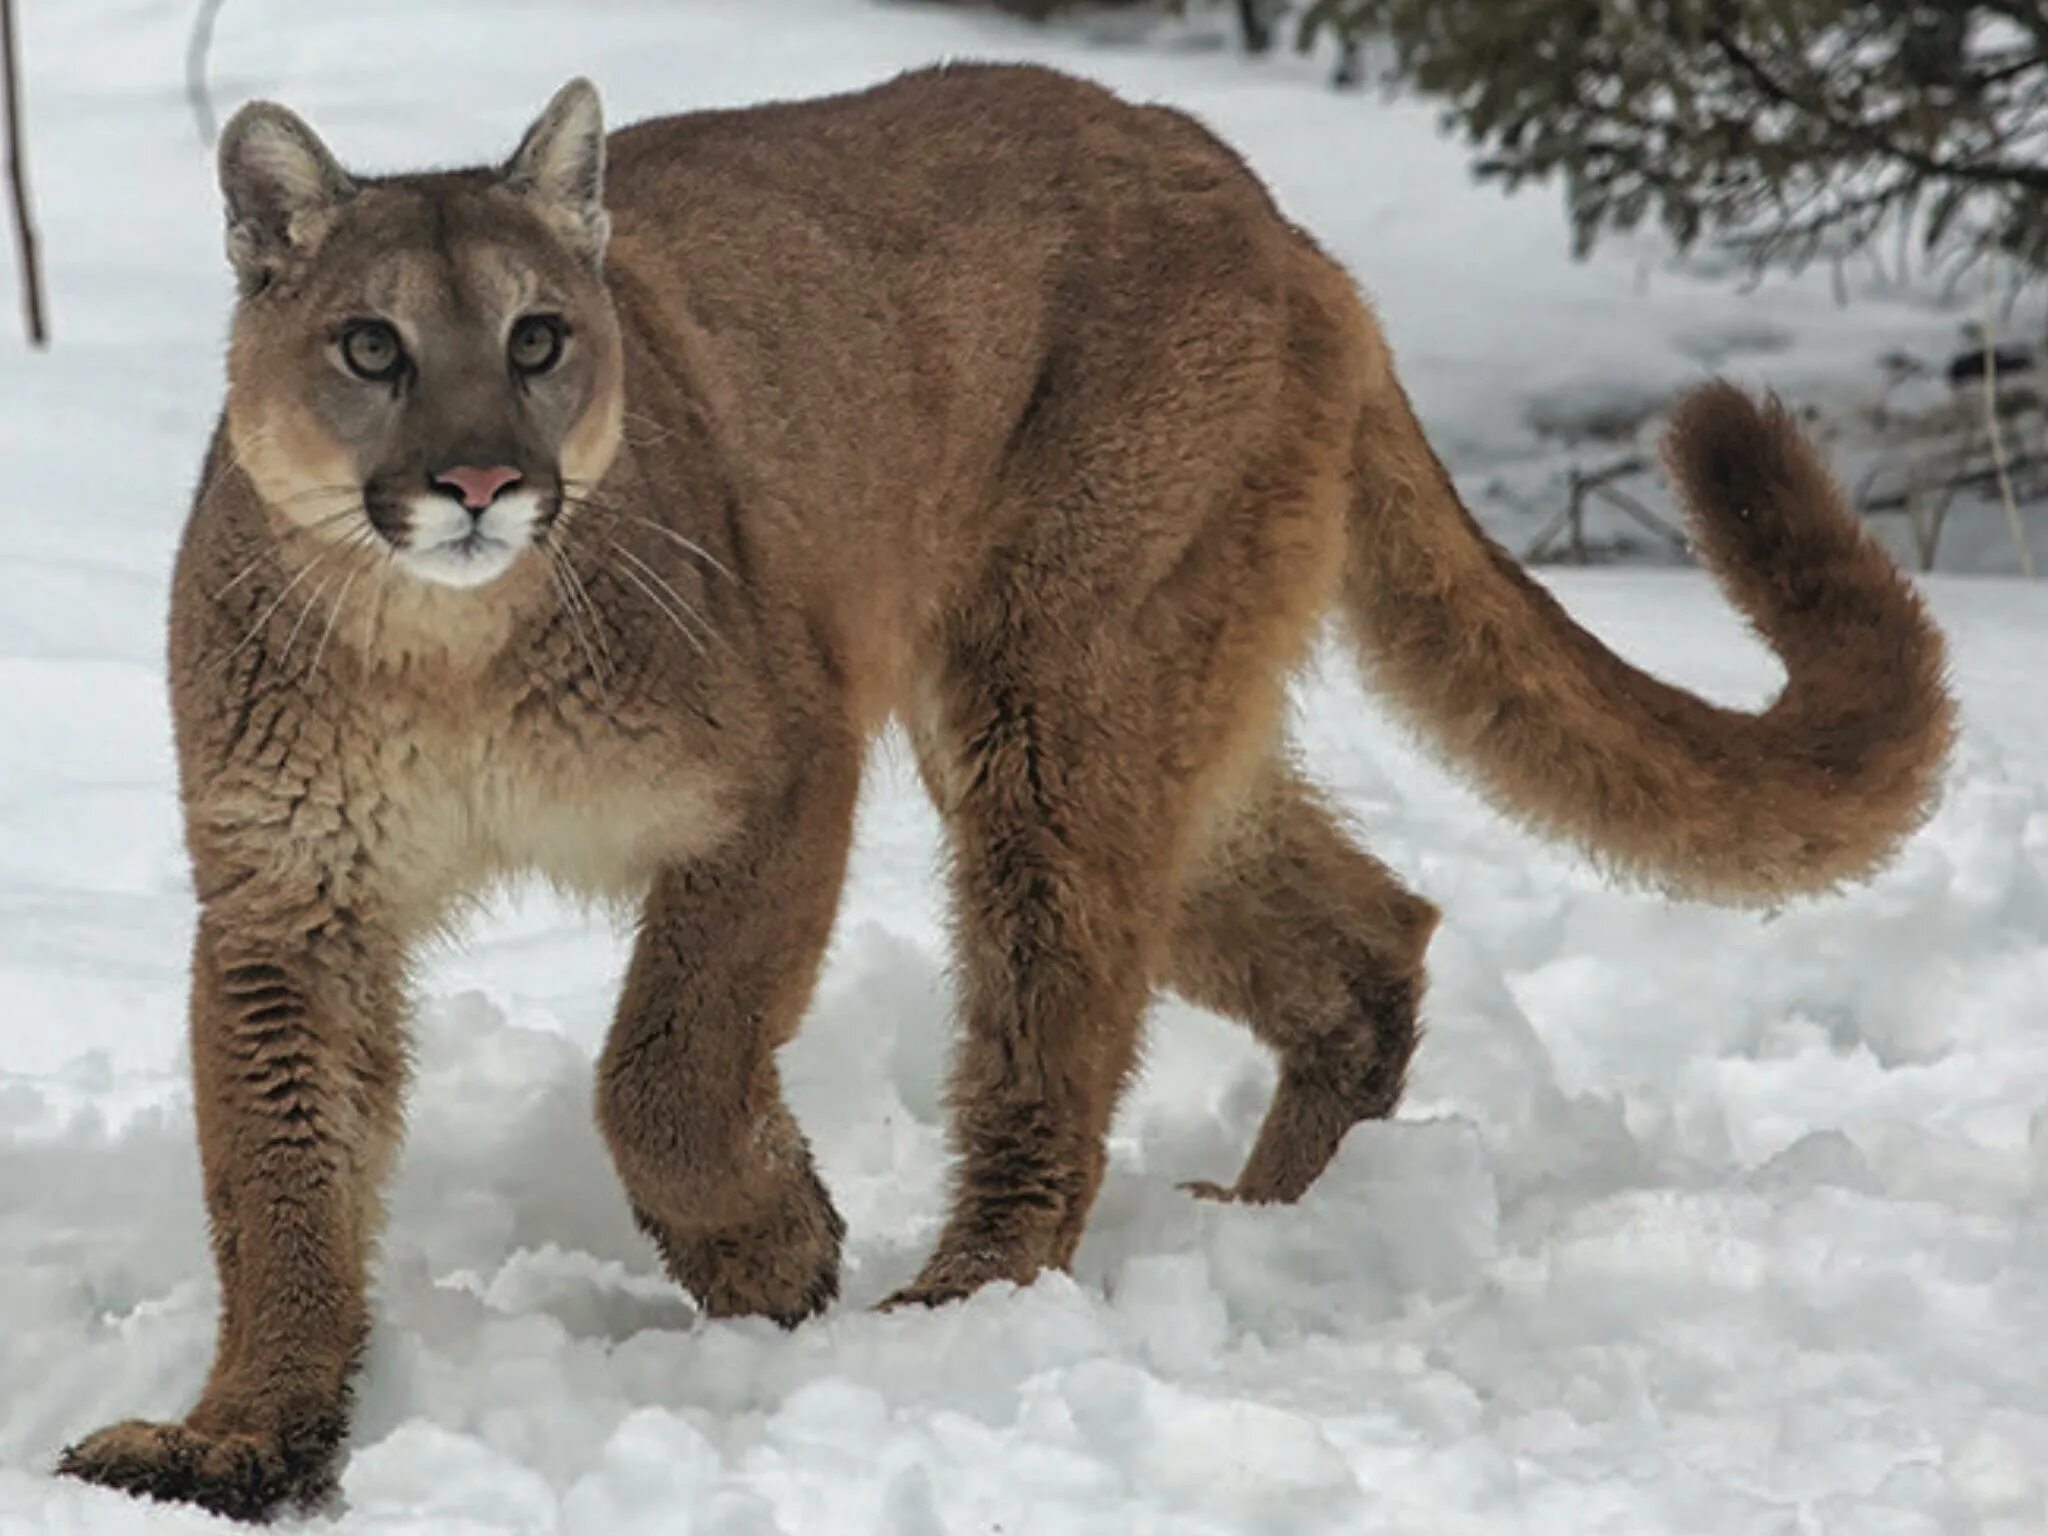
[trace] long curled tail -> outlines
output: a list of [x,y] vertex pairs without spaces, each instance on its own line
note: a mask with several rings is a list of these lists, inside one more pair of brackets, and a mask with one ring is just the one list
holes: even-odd
[[1789,679],[1774,703],[1757,715],[1721,708],[1637,670],[1585,630],[1471,519],[1398,386],[1389,376],[1360,419],[1345,605],[1370,678],[1451,759],[1470,770],[1493,800],[1537,829],[1580,845],[1610,869],[1681,895],[1734,903],[1769,903],[1873,873],[1930,812],[1954,733],[1954,707],[1944,681],[1944,642],[1909,582],[1863,529],[1790,415],[1775,399],[1761,409],[1736,388],[1717,382],[1694,391],[1678,406],[1664,446],[1700,554],[1728,595],[1781,658]]

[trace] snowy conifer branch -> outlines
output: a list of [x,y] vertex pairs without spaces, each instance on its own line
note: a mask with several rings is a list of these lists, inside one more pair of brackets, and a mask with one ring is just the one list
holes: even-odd
[[1564,183],[1580,248],[1653,217],[1683,246],[1710,232],[1733,242],[1759,262],[1799,263],[1842,255],[1904,223],[1928,252],[2000,253],[2032,275],[2048,266],[2048,7],[2035,0],[1959,0],[1947,6],[1905,6],[1885,0],[1522,0],[1316,0],[1301,14],[1301,39],[1384,37],[1402,79],[1445,100],[1447,115],[1480,148],[1479,174],[1510,184],[1556,177]]

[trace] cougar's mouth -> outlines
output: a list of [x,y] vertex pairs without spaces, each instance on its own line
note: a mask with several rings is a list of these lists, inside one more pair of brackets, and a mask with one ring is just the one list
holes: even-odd
[[440,585],[466,590],[486,586],[504,574],[533,540],[545,514],[540,496],[522,489],[503,495],[479,512],[473,512],[442,496],[420,496],[409,501],[406,536],[395,554],[399,564],[416,578]]

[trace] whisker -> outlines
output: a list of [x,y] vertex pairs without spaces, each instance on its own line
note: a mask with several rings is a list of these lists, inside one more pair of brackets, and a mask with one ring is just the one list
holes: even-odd
[[605,676],[566,583],[561,574],[559,551],[553,545],[542,545],[563,612],[568,617],[593,674],[602,689],[605,685]]
[[[323,530],[335,523],[355,515],[361,508],[357,506],[350,506],[318,519],[310,524],[293,524],[274,536],[269,536],[251,559],[223,586],[213,594],[215,602],[225,597],[257,570],[267,556],[273,552],[274,543],[304,537]],[[370,528],[371,535],[376,536],[374,528]]]
[[562,570],[577,593],[601,648],[616,673],[616,658],[611,650],[606,627],[586,583],[576,565],[575,556],[578,547],[575,536],[578,531],[574,525],[557,520],[548,525],[549,538],[558,545],[562,556]]
[[205,509],[213,496],[236,469],[240,468],[242,460],[240,449],[230,442],[223,462],[195,496],[193,511]]
[[616,656],[612,650],[607,626],[590,593],[581,573],[577,570],[570,552],[566,546],[562,550],[561,569],[572,591],[589,621],[593,635],[611,673],[616,676],[619,670]]
[[335,524],[352,518],[361,517],[367,525],[367,508],[359,497],[353,499],[349,504],[322,515],[307,523],[294,525],[289,531],[293,534],[315,533],[326,530]]
[[708,566],[734,584],[738,586],[738,578],[725,564],[700,544],[677,531],[637,514],[622,514],[646,528],[671,540],[689,553],[705,562]]
[[610,498],[598,494],[598,484],[594,482],[566,479],[562,482],[561,495],[563,500],[607,510],[619,510],[621,504]]
[[685,598],[649,564],[630,549],[613,541],[608,540],[612,548],[648,576],[674,603],[679,609],[693,619],[707,638],[724,643],[707,618]]
[[337,595],[306,673],[308,680],[317,677],[321,660],[334,631],[353,584],[365,568],[359,564],[347,577]]
[[374,653],[376,640],[381,637],[387,595],[392,573],[396,567],[397,549],[387,544],[375,593],[370,603],[366,604],[363,656],[365,667],[369,666]]
[[273,553],[272,549],[266,544],[221,588],[213,595],[216,602],[228,595],[244,580],[255,571],[265,558]]
[[[300,631],[321,597],[342,573],[337,573],[324,579],[308,599],[277,658],[279,669],[284,668]],[[365,525],[353,530],[336,547],[342,551],[361,550],[369,546],[369,540],[375,537],[374,532]],[[357,566],[346,573],[336,601],[336,608],[330,611],[330,617],[319,649],[324,649],[325,636],[331,633],[339,604],[362,567]],[[316,648],[315,662],[317,666],[318,652]],[[306,675],[311,676],[310,666]]]
[[331,574],[315,587],[303,606],[301,613],[290,629],[285,643],[277,657],[277,665],[281,669],[285,666],[298,634],[305,624],[319,599],[334,582],[335,577]]
[[295,588],[330,558],[335,551],[330,550],[318,556],[296,575],[258,616],[238,643],[221,660],[217,665],[225,666],[241,653],[259,634]]
[[622,510],[618,504],[583,493],[565,490],[559,493],[558,500],[562,506],[596,511],[616,515]]
[[634,439],[628,437],[624,438],[631,446],[650,446],[667,440],[675,436],[675,428],[667,427],[640,412],[624,411],[621,417],[622,422],[639,423],[655,435]]
[[739,585],[739,579],[729,567],[703,545],[674,529],[626,509],[623,505],[580,495],[564,495],[561,499],[570,505],[592,509],[635,523],[670,540],[734,584]]
[[357,485],[341,483],[309,487],[274,500],[266,499],[266,504],[281,510],[308,501],[345,495],[353,504],[362,501],[362,488]]
[[561,569],[573,593],[582,606],[609,669],[615,677],[618,672],[617,660],[611,648],[607,627],[580,573],[575,567],[566,539],[561,545]]
[[618,574],[629,580],[645,594],[652,605],[665,616],[701,656],[708,660],[708,652],[700,640],[684,624],[680,616],[667,607],[651,587],[629,568],[614,567]]

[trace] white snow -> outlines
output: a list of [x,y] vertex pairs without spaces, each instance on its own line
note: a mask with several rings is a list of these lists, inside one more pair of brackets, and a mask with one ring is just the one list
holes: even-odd
[[[387,1533],[1503,1532],[2030,1536],[2048,1523],[2048,1049],[2048,598],[2019,582],[1945,578],[1929,589],[1952,638],[1967,727],[1947,803],[1892,871],[1862,890],[1763,920],[1609,891],[1585,865],[1519,835],[1400,739],[1333,656],[1299,695],[1308,755],[1383,857],[1446,909],[1412,1094],[1398,1121],[1361,1128],[1299,1208],[1224,1210],[1184,1198],[1175,1180],[1233,1174],[1265,1103],[1271,1068],[1234,1025],[1162,1002],[1077,1271],[927,1315],[866,1309],[916,1269],[941,1216],[948,989],[931,818],[894,743],[877,755],[844,912],[808,1029],[786,1057],[790,1091],[852,1230],[843,1303],[799,1331],[697,1320],[632,1229],[589,1116],[589,1079],[625,940],[530,891],[509,896],[428,971],[417,1028],[421,1065],[341,1504],[312,1528]],[[227,284],[208,166],[179,96],[187,4],[26,0],[31,137],[59,343],[47,357],[0,350],[0,1189],[0,1531],[203,1531],[216,1522],[49,1478],[57,1448],[111,1418],[182,1411],[205,1374],[214,1315],[182,1054],[184,959],[193,915],[176,825],[159,652],[167,561],[216,400]],[[616,116],[846,87],[943,55],[1041,57],[1195,108],[1228,133],[1377,295],[1428,424],[1476,491],[1498,467],[1532,463],[1531,411],[1672,388],[1715,364],[1817,395],[1851,393],[1889,346],[1940,347],[1956,318],[1907,295],[1833,306],[1824,276],[1743,296],[1628,247],[1571,265],[1555,200],[1472,189],[1427,112],[1314,90],[1319,65],[1023,30],[985,16],[839,0],[273,4],[224,7],[214,70],[224,101],[271,93],[307,112],[349,160],[378,168],[500,154],[563,75],[591,72]],[[1774,668],[1694,574],[1559,574],[1569,606],[1644,664],[1732,703],[1765,697]]]

